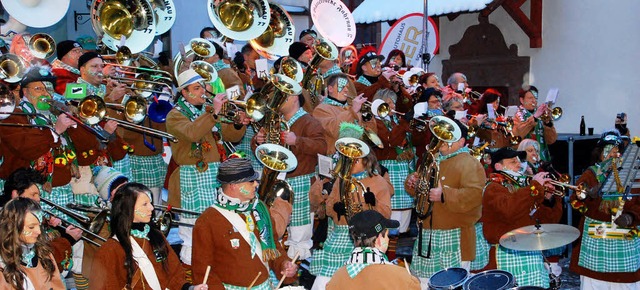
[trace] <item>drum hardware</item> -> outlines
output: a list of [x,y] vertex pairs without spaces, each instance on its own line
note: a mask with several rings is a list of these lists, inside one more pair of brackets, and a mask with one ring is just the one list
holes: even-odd
[[499,242],[501,246],[510,249],[520,251],[539,251],[551,249],[566,245],[576,240],[580,235],[580,231],[576,228],[568,225],[558,224],[537,224],[535,225],[522,227],[506,233],[502,235]]
[[437,272],[430,276],[429,281],[429,289],[437,290],[452,289],[461,289],[464,283],[468,280],[471,275],[466,269],[453,267],[441,270]]
[[488,270],[474,275],[465,281],[463,285],[462,289],[467,290],[487,289],[498,290],[506,290],[511,289],[516,286],[516,282],[513,274],[503,270]]

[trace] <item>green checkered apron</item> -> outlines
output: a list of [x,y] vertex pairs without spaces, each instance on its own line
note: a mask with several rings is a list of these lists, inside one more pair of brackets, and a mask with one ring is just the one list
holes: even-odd
[[475,224],[476,238],[476,253],[475,260],[471,261],[470,270],[479,270],[484,268],[489,262],[489,257],[490,245],[486,240],[483,234],[483,223],[479,222]]
[[314,251],[310,271],[313,275],[330,277],[341,267],[346,263],[355,247],[350,237],[347,225],[334,225],[333,230],[329,234],[324,244],[324,248]]
[[129,155],[130,163],[132,170],[132,181],[135,182],[141,183],[150,188],[162,188],[164,184],[165,178],[167,171],[167,165],[164,161],[161,154],[148,156]]
[[413,262],[410,269],[421,278],[428,278],[434,273],[443,269],[454,267],[460,267],[461,263],[460,240],[460,229],[442,230],[436,230],[422,229],[423,247],[423,255],[426,255],[430,238],[428,234],[432,231],[433,242],[431,244],[431,259],[419,256],[418,249],[417,239],[413,250]]
[[594,238],[588,235],[588,227],[590,223],[602,223],[604,222],[586,217],[583,230],[578,265],[596,272],[634,272],[640,270],[640,239],[636,238],[632,240],[618,239],[610,239]]
[[0,179],[0,192],[3,192],[4,190],[5,181],[4,179]]
[[[219,162],[208,163],[208,169],[204,172],[198,172],[195,165],[182,165],[179,167],[180,179],[181,201],[181,208],[187,210],[202,212],[214,203],[217,189],[220,185],[217,180],[218,168],[220,164]],[[188,214],[183,214],[185,218],[196,218],[199,216]]]
[[251,148],[251,141],[255,133],[253,129],[249,127],[247,127],[246,131],[240,143],[236,146],[236,150],[246,153],[246,158],[250,160],[253,168],[257,172],[262,172],[263,166],[260,162],[255,156],[254,152]]
[[545,269],[543,257],[541,251],[519,251],[508,249],[498,245],[494,245],[496,248],[496,257],[497,269],[506,271],[514,275],[516,282],[519,286],[534,286],[546,288],[550,287],[549,272]]
[[76,204],[79,204],[87,206],[95,206],[99,204],[98,201],[100,197],[98,194],[74,194],[74,200]]
[[[273,287],[269,278],[266,281],[258,285],[256,285],[252,286],[250,290],[270,290],[273,288]],[[227,290],[249,290],[247,287],[242,287],[223,283],[224,289]]]
[[[74,195],[70,183],[65,185],[52,188],[51,193],[41,190],[42,197],[47,199],[56,204],[65,207],[69,203],[74,202]],[[54,214],[63,219],[74,224],[78,225],[78,222],[74,219],[42,202],[41,205],[43,209],[50,210]]]
[[404,187],[404,183],[406,178],[410,171],[410,163],[406,161],[386,160],[380,160],[379,163],[387,168],[389,175],[391,183],[394,189],[394,194],[391,198],[391,206],[392,210],[404,209],[408,209],[413,207],[414,199],[405,191]]
[[132,174],[131,165],[130,161],[129,154],[126,154],[124,158],[120,160],[112,162],[113,166],[112,167],[120,172],[130,180],[132,180]]
[[292,208],[292,214],[291,219],[290,226],[299,226],[311,224],[310,211],[309,193],[311,184],[310,180],[314,175],[314,173],[298,176],[291,178],[286,178],[286,180],[291,186],[294,192],[294,200]]

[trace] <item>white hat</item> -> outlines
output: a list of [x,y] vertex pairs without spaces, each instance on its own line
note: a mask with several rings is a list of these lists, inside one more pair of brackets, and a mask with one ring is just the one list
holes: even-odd
[[93,168],[93,173],[94,177],[93,181],[96,188],[100,196],[103,200],[107,201],[111,199],[111,192],[114,188],[111,187],[116,181],[120,179],[124,179],[128,181],[127,177],[117,170],[111,167],[103,166],[97,166]]
[[70,0],[1,0],[2,4],[7,13],[20,22],[29,27],[42,28],[51,26],[57,23],[65,16],[70,4]]
[[196,71],[192,69],[189,69],[179,74],[178,79],[178,90],[182,90],[183,89],[189,85],[197,82],[204,81],[204,80],[201,75],[196,72]]

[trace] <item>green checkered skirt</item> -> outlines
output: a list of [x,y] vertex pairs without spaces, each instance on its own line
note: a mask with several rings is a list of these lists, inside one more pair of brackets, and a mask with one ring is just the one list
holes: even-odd
[[141,183],[150,188],[162,188],[164,184],[165,178],[167,171],[167,165],[162,157],[162,155],[158,154],[159,155],[145,156],[129,155],[132,172],[132,181],[135,182]]
[[[41,190],[42,197],[47,199],[56,204],[65,207],[69,203],[74,202],[74,195],[70,183],[65,185],[56,187],[53,187],[51,193]],[[69,216],[55,209],[43,202],[41,205],[43,209],[50,210],[54,214],[63,219],[71,223],[78,225],[77,221]],[[82,214],[79,213],[79,215],[84,215]]]
[[636,238],[632,240],[618,239],[604,239],[591,237],[588,233],[588,227],[590,223],[603,223],[601,221],[585,217],[584,227],[582,235],[581,246],[578,265],[596,272],[634,272],[640,270],[640,239]]
[[[218,169],[220,164],[219,162],[208,163],[208,169],[204,172],[198,172],[195,165],[182,165],[179,167],[180,179],[181,201],[181,208],[187,210],[202,212],[214,203],[217,189],[220,185],[217,180]],[[188,214],[183,214],[185,218],[196,218],[199,216]]]
[[471,261],[470,270],[479,270],[484,268],[489,262],[489,257],[490,245],[486,240],[483,234],[483,223],[479,222],[475,224],[476,238],[476,253],[475,260]]
[[550,287],[549,273],[545,268],[542,253],[541,251],[519,251],[508,249],[498,245],[496,245],[496,261],[498,269],[507,271],[514,275],[516,282],[519,286],[534,286],[546,288]]
[[126,154],[124,158],[118,161],[113,161],[112,167],[120,172],[130,180],[132,180],[132,175],[131,164],[129,154]]
[[431,255],[429,259],[420,256],[418,252],[418,239],[414,245],[413,254],[413,262],[410,269],[421,278],[428,278],[436,272],[447,268],[456,267],[460,267],[461,263],[460,240],[460,229],[442,230],[435,230],[423,229],[421,234],[423,243],[422,247],[423,255],[427,255],[429,240],[429,232],[433,231],[431,247]]
[[391,207],[393,210],[402,209],[408,209],[413,207],[414,199],[405,191],[404,187],[404,183],[406,178],[410,171],[410,166],[409,162],[405,161],[387,160],[380,160],[379,163],[387,168],[388,170],[391,183],[394,189],[394,194],[391,199]]
[[255,156],[253,151],[251,147],[251,141],[256,132],[251,128],[247,127],[246,131],[241,141],[236,147],[236,151],[241,151],[246,153],[246,158],[250,160],[253,168],[257,172],[261,172],[264,166],[258,160]]
[[290,226],[299,226],[311,224],[310,209],[309,193],[311,184],[311,179],[314,175],[314,173],[298,176],[291,178],[287,178],[286,180],[291,186],[294,192],[294,200],[292,208],[292,214],[291,219]]
[[347,225],[334,225],[333,230],[329,234],[324,244],[324,248],[314,251],[310,269],[311,273],[316,276],[323,276],[330,277],[341,267],[345,264],[351,255],[354,245],[350,237]]
[[[272,287],[270,279],[267,279],[266,281],[258,285],[256,285],[252,286],[250,290],[270,290],[272,289]],[[227,290],[249,290],[247,287],[242,287],[223,283],[224,289]]]

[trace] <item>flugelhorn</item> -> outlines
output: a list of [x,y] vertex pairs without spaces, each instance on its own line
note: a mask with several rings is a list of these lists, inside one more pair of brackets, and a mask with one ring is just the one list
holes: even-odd
[[370,152],[369,146],[365,143],[355,138],[345,137],[337,140],[334,145],[339,154],[339,158],[332,172],[333,177],[339,179],[339,188],[340,200],[344,205],[346,212],[346,220],[348,221],[356,214],[363,210],[363,204],[362,197],[366,188],[361,182],[353,177],[351,171],[355,160],[366,157]]
[[297,159],[291,151],[282,146],[275,144],[262,144],[255,149],[255,156],[263,166],[263,170],[258,191],[259,198],[268,206],[270,207],[278,196],[287,196],[289,201],[293,200],[293,191],[290,185],[285,181],[281,180],[277,180],[277,175],[282,172],[289,172],[294,170],[297,166]]

